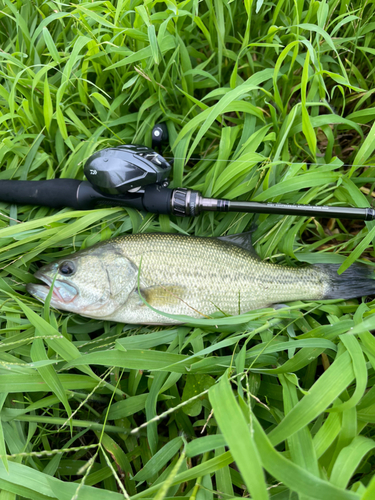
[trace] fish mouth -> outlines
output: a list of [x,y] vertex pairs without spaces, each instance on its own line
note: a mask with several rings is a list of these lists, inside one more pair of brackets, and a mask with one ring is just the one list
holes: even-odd
[[[52,296],[51,299],[51,305],[71,304],[79,294],[78,290],[75,286],[68,282],[56,279],[54,283]],[[26,291],[36,298],[42,301],[45,301],[52,285],[53,280],[48,276],[37,271],[34,276],[45,283],[44,285],[40,284],[28,283],[26,286]]]

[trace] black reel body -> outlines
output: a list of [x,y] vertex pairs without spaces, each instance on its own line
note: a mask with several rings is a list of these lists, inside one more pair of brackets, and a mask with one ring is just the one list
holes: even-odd
[[84,172],[89,182],[100,192],[115,195],[137,190],[143,186],[154,184],[163,184],[169,176],[171,170],[171,166],[163,157],[153,150],[144,146],[132,145],[126,145],[113,148],[104,149],[95,153],[89,158],[84,167]]

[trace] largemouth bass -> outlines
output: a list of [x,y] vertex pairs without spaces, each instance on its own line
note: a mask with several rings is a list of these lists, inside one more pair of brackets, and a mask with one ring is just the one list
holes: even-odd
[[45,301],[51,285],[55,278],[51,303],[53,307],[92,318],[138,324],[176,324],[181,321],[161,315],[157,311],[169,314],[185,315],[195,318],[205,318],[216,312],[235,315],[274,304],[295,300],[346,299],[370,294],[375,291],[375,283],[367,266],[353,265],[339,277],[336,265],[317,265],[300,268],[288,267],[261,261],[251,245],[251,239],[248,233],[220,238],[206,238],[169,234],[140,234],[123,236],[104,242],[42,267],[34,276],[46,284],[27,284],[27,291],[41,301]]

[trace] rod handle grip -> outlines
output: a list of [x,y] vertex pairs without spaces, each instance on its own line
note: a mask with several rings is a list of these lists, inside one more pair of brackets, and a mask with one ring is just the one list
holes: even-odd
[[54,179],[50,180],[36,181],[4,180],[0,180],[0,201],[6,203],[26,205],[38,205],[51,207],[55,208],[70,207],[78,209],[82,208],[78,200],[77,195],[79,188],[82,181],[73,179]]

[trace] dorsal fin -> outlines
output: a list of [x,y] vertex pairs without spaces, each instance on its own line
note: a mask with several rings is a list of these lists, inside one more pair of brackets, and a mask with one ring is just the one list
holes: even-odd
[[256,252],[252,244],[251,238],[252,230],[247,232],[219,237],[217,239],[233,244],[242,248],[246,250],[259,259],[259,257]]

